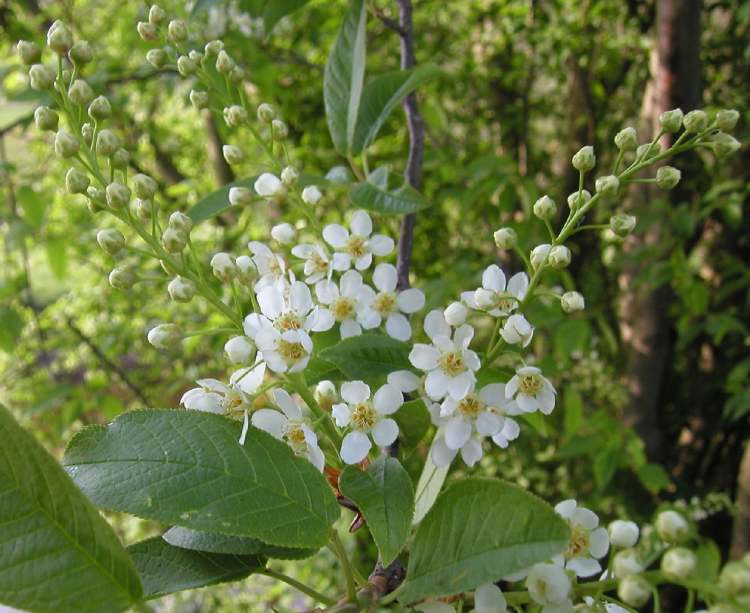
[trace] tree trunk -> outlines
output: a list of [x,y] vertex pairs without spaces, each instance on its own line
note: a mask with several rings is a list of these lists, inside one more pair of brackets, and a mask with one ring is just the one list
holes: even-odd
[[739,559],[745,554],[750,551],[750,442],[745,447],[745,448],[737,479],[737,494],[736,501],[737,511],[734,519],[732,541],[730,551],[730,558],[735,559]]

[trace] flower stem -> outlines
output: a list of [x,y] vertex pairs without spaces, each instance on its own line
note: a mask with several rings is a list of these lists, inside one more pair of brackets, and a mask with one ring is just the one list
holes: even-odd
[[356,599],[356,587],[352,567],[347,555],[344,547],[336,531],[332,530],[328,546],[329,548],[338,558],[345,576],[347,595],[347,599],[352,602]]
[[319,602],[327,606],[333,606],[336,602],[335,600],[324,595],[318,592],[309,586],[295,579],[277,571],[267,568],[257,572],[258,574],[262,574],[283,582],[291,586],[309,596],[317,602]]

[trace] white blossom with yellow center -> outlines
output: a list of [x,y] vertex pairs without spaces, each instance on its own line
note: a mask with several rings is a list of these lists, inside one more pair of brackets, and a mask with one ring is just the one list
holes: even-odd
[[539,410],[547,416],[554,410],[556,391],[548,379],[542,375],[540,368],[525,366],[517,369],[515,374],[506,385],[505,391],[508,399],[514,398],[523,413],[532,413]]
[[291,329],[284,331],[279,330],[268,322],[264,322],[256,333],[255,340],[259,353],[260,358],[265,361],[270,369],[277,373],[287,372],[292,373],[299,372],[307,366],[313,349],[313,344],[308,333],[303,329]]
[[505,317],[518,307],[520,303],[524,298],[528,289],[529,281],[527,273],[518,273],[514,275],[506,282],[505,274],[497,265],[491,264],[482,274],[482,287],[475,290],[462,293],[461,298],[464,303],[471,308],[485,311],[494,317]]
[[347,464],[355,464],[361,462],[368,454],[372,446],[370,438],[380,447],[391,445],[398,436],[399,430],[396,421],[388,416],[393,414],[402,406],[404,399],[402,394],[394,385],[386,384],[379,388],[372,397],[370,387],[361,381],[353,381],[342,384],[341,390],[342,403],[334,404],[332,408],[332,414],[338,427],[348,428],[349,432],[344,436],[340,452],[341,459]]
[[304,260],[304,268],[305,282],[311,286],[325,279],[330,279],[333,272],[332,261],[330,256],[326,250],[319,245],[309,244],[300,244],[293,247],[291,251],[294,256]]
[[231,375],[228,384],[213,378],[200,379],[196,381],[199,387],[191,389],[184,393],[180,401],[185,408],[189,409],[221,414],[228,413],[235,413],[248,409],[250,402],[250,395],[254,394],[264,381],[266,366],[263,362],[251,367],[243,368],[236,371]]
[[599,526],[599,520],[597,515],[588,509],[578,506],[574,499],[569,499],[559,503],[555,507],[555,511],[566,520],[570,527],[571,536],[567,547],[564,553],[562,562],[565,568],[574,572],[581,578],[590,577],[602,571],[598,558],[604,557],[609,549],[609,538],[606,528]]
[[338,224],[327,225],[323,230],[323,239],[335,249],[332,265],[334,270],[341,271],[349,270],[353,262],[356,270],[366,270],[371,264],[374,256],[386,256],[394,250],[394,241],[389,237],[380,234],[372,235],[372,221],[369,215],[363,210],[357,210],[352,215],[350,224],[351,232],[343,226]]
[[260,292],[264,287],[276,285],[280,281],[285,281],[287,267],[284,258],[280,255],[273,252],[268,246],[261,242],[257,241],[252,241],[248,243],[248,248],[253,255],[252,260],[256,267],[259,277],[254,286],[255,292]]
[[328,280],[320,281],[315,287],[316,295],[320,303],[326,306],[334,321],[340,323],[340,333],[342,338],[360,335],[363,327],[360,320],[375,298],[375,293],[373,289],[363,283],[362,276],[356,271],[350,270],[341,275],[338,286],[334,281]]

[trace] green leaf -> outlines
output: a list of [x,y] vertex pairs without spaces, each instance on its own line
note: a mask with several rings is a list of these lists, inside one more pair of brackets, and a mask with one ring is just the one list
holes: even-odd
[[355,502],[362,513],[380,553],[381,560],[384,566],[390,564],[402,549],[409,535],[414,508],[414,489],[409,475],[396,459],[385,455],[369,466],[365,472],[354,466],[347,466],[339,477],[339,488],[343,495]]
[[356,123],[354,137],[351,147],[351,154],[358,154],[372,143],[394,108],[421,85],[439,75],[441,71],[434,65],[428,64],[409,70],[400,70],[387,73],[371,79],[363,89],[359,111]]
[[61,236],[55,237],[48,237],[45,243],[48,261],[51,270],[56,278],[61,279],[65,277],[67,269],[67,251],[68,239]]
[[419,443],[425,435],[430,427],[431,421],[429,413],[424,403],[421,399],[405,402],[402,406],[393,416],[399,427],[399,439],[405,447],[413,447]]
[[90,427],[76,435],[67,449],[63,462],[81,489],[100,507],[127,512],[142,517],[194,529],[256,538],[270,544],[288,547],[319,547],[327,541],[329,528],[339,515],[339,508],[326,480],[307,460],[297,457],[287,445],[264,432],[251,427],[244,446],[238,443],[240,424],[218,415],[188,410],[139,410],[122,415],[107,427]]
[[399,590],[399,601],[406,603],[430,596],[437,597],[472,590],[485,583],[489,583],[561,553],[568,544],[569,529],[565,521],[544,501],[513,484],[493,479],[472,478],[459,481],[446,490],[418,528],[411,550],[406,581]]
[[695,550],[697,561],[696,570],[694,574],[696,578],[709,583],[715,582],[718,575],[721,564],[721,554],[719,548],[713,540],[705,539],[700,542]]
[[216,216],[232,207],[229,201],[229,192],[232,187],[252,187],[257,177],[253,177],[240,180],[227,184],[206,196],[196,203],[187,213],[195,225],[208,219]]
[[265,33],[270,34],[277,23],[284,17],[304,6],[310,0],[267,0],[263,13]]
[[339,381],[346,378],[340,370],[332,363],[317,357],[313,357],[310,361],[305,369],[305,380],[308,385],[313,385],[323,380]]
[[658,464],[650,463],[640,467],[637,472],[638,477],[642,484],[652,493],[657,493],[663,489],[667,488],[671,483],[670,477],[664,468]]
[[265,559],[260,556],[241,556],[193,551],[172,546],[158,536],[129,546],[128,550],[137,568],[143,583],[145,598],[151,599],[175,592],[241,579],[265,567]]
[[345,339],[333,346],[321,351],[320,358],[335,365],[348,379],[361,379],[366,380],[386,375],[396,370],[411,369],[411,365],[408,358],[410,348],[408,344],[383,335],[366,334]]
[[365,69],[366,43],[365,31],[367,11],[365,0],[351,0],[349,7],[326,65],[324,76],[324,101],[328,126],[335,149],[344,156],[351,150],[363,87]]
[[304,549],[288,548],[269,545],[257,539],[205,532],[174,526],[163,534],[162,538],[171,545],[187,549],[213,553],[218,553],[240,555],[262,555],[269,558],[288,559],[301,559],[312,556],[318,549]]
[[24,321],[15,309],[8,307],[0,307],[0,348],[7,352],[11,352],[15,349],[17,341],[23,331]]
[[24,220],[31,226],[36,229],[40,228],[44,220],[46,208],[46,199],[43,194],[35,191],[29,186],[21,186],[16,193],[16,197],[24,213]]
[[622,448],[618,440],[607,446],[594,458],[593,469],[595,480],[597,485],[600,490],[604,489],[610,482],[619,466],[622,455]]
[[395,189],[389,190],[375,184],[369,179],[356,184],[350,190],[349,195],[351,202],[357,207],[389,215],[403,215],[413,213],[430,206],[422,195],[406,183]]
[[450,466],[437,467],[431,462],[431,448],[424,463],[423,470],[418,481],[415,496],[415,511],[412,523],[415,525],[422,521],[432,507],[436,500],[445,481]]
[[8,411],[0,404],[0,524],[3,528],[0,543],[0,601],[11,606],[34,611],[82,612],[121,611],[140,601],[142,594],[141,585],[133,563],[111,528],[94,507],[76,487],[60,466],[32,437],[16,423]]
[[563,393],[564,409],[564,422],[565,434],[568,436],[574,435],[582,425],[584,421],[584,414],[583,401],[577,390],[571,386],[566,386]]

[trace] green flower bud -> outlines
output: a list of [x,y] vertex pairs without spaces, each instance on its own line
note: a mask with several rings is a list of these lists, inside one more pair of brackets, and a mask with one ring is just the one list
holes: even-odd
[[146,55],[146,60],[156,69],[160,69],[164,67],[168,60],[168,56],[164,50],[160,48],[149,50]]
[[223,48],[218,53],[216,61],[216,69],[219,73],[224,74],[229,74],[234,67],[235,63],[229,55]]
[[135,204],[135,213],[141,220],[150,221],[154,215],[158,214],[158,205],[154,201],[146,199],[136,199]]
[[548,195],[544,195],[535,202],[533,206],[533,212],[539,219],[546,220],[551,219],[557,213],[557,208],[553,200]]
[[708,118],[706,113],[701,110],[692,110],[684,116],[683,123],[686,133],[697,133],[705,130],[708,126]]
[[619,181],[615,174],[596,178],[595,186],[597,193],[601,193],[604,196],[611,196],[616,194],[619,188]]
[[667,133],[677,133],[681,128],[683,120],[683,111],[678,108],[661,113],[659,120],[660,126],[663,131]]
[[168,25],[168,37],[170,41],[177,42],[182,42],[186,40],[188,35],[187,28],[186,24],[180,20],[176,19],[170,21]]
[[150,23],[156,26],[160,24],[165,20],[167,16],[165,11],[158,5],[155,4],[150,7],[148,18]]
[[186,303],[192,300],[196,292],[196,287],[194,283],[188,279],[178,276],[171,280],[167,287],[168,293],[173,301],[182,303]]
[[282,121],[275,118],[272,122],[272,132],[275,139],[279,140],[283,140],[287,138],[288,134],[288,128],[286,124]]
[[739,111],[732,109],[719,110],[716,116],[716,124],[719,129],[725,132],[730,132],[735,128],[740,116]]
[[37,128],[41,130],[56,131],[59,123],[59,115],[53,110],[46,106],[39,106],[34,113],[34,118]]
[[240,67],[235,65],[232,69],[229,74],[229,78],[230,82],[237,84],[242,82],[245,78],[246,74],[244,70]]
[[71,32],[63,22],[59,20],[56,20],[49,29],[47,35],[47,43],[50,48],[60,55],[66,54],[71,48],[73,44],[73,40]]
[[723,132],[720,132],[711,138],[711,144],[716,155],[721,158],[723,157],[727,157],[735,153],[741,146],[740,142],[732,136]]
[[530,254],[530,262],[532,266],[536,270],[541,266],[548,261],[548,257],[551,250],[552,246],[548,244],[542,244],[533,248]]
[[571,313],[585,309],[585,299],[581,293],[574,291],[570,291],[564,293],[561,297],[561,308],[566,313]]
[[299,174],[297,170],[292,166],[286,166],[282,171],[280,177],[285,186],[289,186],[293,185],[298,179]]
[[189,98],[193,107],[199,110],[207,107],[209,102],[209,96],[207,92],[203,91],[195,90],[190,91]]
[[181,252],[185,247],[187,243],[187,235],[182,231],[170,226],[171,227],[166,228],[162,234],[161,241],[166,251],[173,254]]
[[612,570],[616,578],[620,579],[632,575],[637,575],[644,571],[644,565],[637,550],[632,548],[628,548],[617,552],[612,560]]
[[675,187],[679,182],[681,178],[681,172],[680,170],[670,166],[664,166],[657,169],[656,182],[660,188],[669,190]]
[[198,64],[193,60],[187,56],[183,55],[177,59],[177,66],[179,74],[184,77],[190,76],[196,72],[198,68]]
[[621,213],[611,217],[609,221],[611,230],[617,235],[621,237],[624,237],[628,235],[634,230],[637,221],[635,216]]
[[131,158],[130,154],[126,149],[122,148],[118,148],[112,156],[110,161],[113,167],[117,169],[123,169],[127,167],[129,163]]
[[202,55],[199,51],[195,50],[190,50],[188,54],[188,57],[194,62],[195,62],[197,66],[202,60]]
[[725,592],[732,596],[750,593],[750,567],[738,561],[733,561],[727,563],[720,572],[718,582],[719,587]]
[[697,563],[696,555],[689,549],[682,547],[676,547],[668,550],[663,556],[661,562],[661,569],[668,576],[683,580],[689,578],[695,571]]
[[577,191],[572,193],[568,196],[567,201],[568,205],[571,210],[577,210],[581,206],[588,202],[592,197],[589,191],[584,189],[584,190]]
[[157,39],[157,29],[155,25],[148,22],[140,21],[137,25],[137,31],[140,37],[145,41],[153,41]]
[[91,124],[87,122],[81,126],[81,134],[85,143],[90,146],[93,140],[94,134],[94,128]]
[[86,191],[87,197],[91,200],[96,201],[102,205],[106,200],[106,196],[104,190],[98,188],[94,186],[89,186]]
[[232,145],[224,145],[222,149],[223,156],[229,165],[233,165],[241,163],[244,159],[244,155],[243,151],[239,147]]
[[120,139],[112,130],[106,129],[100,131],[97,137],[96,148],[96,154],[107,157],[111,157],[119,149],[121,144]]
[[626,604],[632,607],[637,608],[643,607],[650,599],[652,592],[651,586],[647,580],[640,576],[636,575],[631,575],[622,579],[619,584],[617,590],[618,597]]
[[78,67],[83,66],[92,61],[93,57],[93,52],[88,41],[83,40],[74,44],[71,48],[68,55],[71,61]]
[[560,269],[567,267],[570,263],[572,255],[569,248],[564,245],[558,245],[552,247],[549,252],[549,256],[548,261],[551,266],[555,268]]
[[626,127],[616,134],[614,138],[615,145],[622,151],[632,151],[636,150],[638,143],[637,134],[635,129],[631,127]]
[[251,190],[245,187],[231,187],[228,195],[230,204],[234,206],[245,204],[249,204],[253,199],[253,194]]
[[224,46],[223,42],[220,40],[212,40],[205,44],[204,50],[205,56],[214,56],[220,53]]
[[214,275],[220,280],[224,282],[230,282],[237,277],[239,271],[233,257],[226,253],[217,253],[212,258],[210,262]]
[[[645,161],[651,159],[655,157],[661,153],[661,146],[657,143],[653,144],[649,143],[644,143],[637,148],[636,153],[636,158],[641,161]],[[646,156],[647,152],[648,154],[647,158]]]
[[173,346],[183,338],[178,327],[174,324],[160,324],[149,330],[147,337],[150,344],[156,348],[161,349],[167,349]]
[[87,174],[75,168],[70,168],[66,174],[65,179],[67,191],[71,194],[81,194],[86,193],[90,183],[90,179]]
[[88,113],[91,118],[97,120],[105,119],[111,116],[112,110],[109,100],[104,96],[97,96],[91,103],[88,108]]
[[596,161],[593,146],[584,146],[572,157],[572,166],[581,172],[587,172],[594,168]]
[[511,227],[504,227],[495,231],[493,235],[494,241],[497,247],[506,250],[515,248],[517,244],[517,233]]
[[681,541],[689,534],[689,524],[683,515],[673,510],[667,510],[659,513],[656,518],[655,523],[656,532],[663,541],[670,543],[676,543]]
[[73,157],[79,150],[80,145],[78,139],[63,129],[59,129],[55,137],[54,147],[56,154],[64,158]]
[[247,113],[243,107],[238,105],[234,105],[227,107],[223,110],[224,119],[228,126],[233,127],[239,126],[246,121],[248,117]]
[[257,269],[251,257],[246,255],[236,257],[236,263],[238,271],[238,280],[245,285],[249,287],[253,286],[257,277]]
[[50,89],[55,81],[56,75],[52,69],[43,64],[34,64],[29,70],[30,85],[32,89],[39,91],[44,91]]
[[120,252],[125,245],[125,238],[122,233],[114,229],[103,229],[98,231],[96,239],[100,247],[109,255],[113,256]]
[[131,288],[137,280],[134,272],[130,268],[124,267],[116,267],[109,273],[109,283],[113,288],[118,289],[126,290]]
[[182,232],[186,235],[190,233],[193,225],[192,219],[180,211],[176,211],[170,215],[168,225],[173,228]]
[[126,185],[118,182],[113,182],[107,185],[105,192],[106,194],[106,200],[110,207],[118,209],[126,207],[130,201],[131,191]]
[[16,46],[16,50],[20,60],[25,65],[30,66],[40,61],[41,57],[41,48],[34,42],[19,40]]
[[257,112],[257,116],[259,120],[264,123],[269,123],[275,118],[276,112],[274,108],[269,104],[263,103],[258,106]]
[[68,96],[73,103],[80,106],[86,106],[93,100],[95,95],[88,83],[81,79],[76,79],[71,85],[68,91]]
[[158,188],[158,184],[154,179],[147,175],[140,173],[133,176],[132,181],[133,189],[137,197],[141,199],[152,199]]

